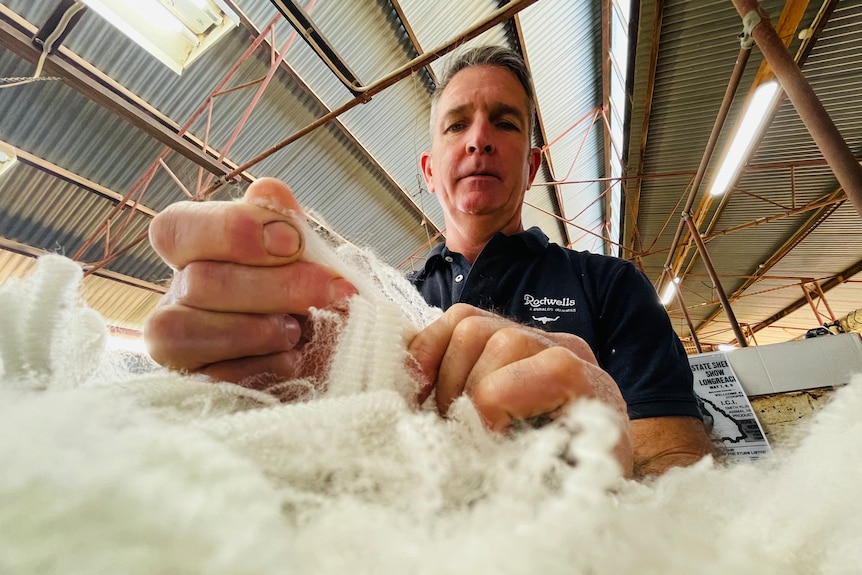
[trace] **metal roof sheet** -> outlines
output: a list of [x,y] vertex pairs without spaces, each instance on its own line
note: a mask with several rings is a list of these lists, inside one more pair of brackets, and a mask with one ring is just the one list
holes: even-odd
[[[661,11],[654,92],[647,103],[656,1],[638,2],[630,118],[625,127],[629,141],[625,169],[632,177],[640,167],[645,175],[638,198],[629,197],[624,205],[629,228],[634,208],[640,244],[625,240],[651,279],[660,275],[690,179],[697,168],[739,47],[740,18],[727,0],[666,0]],[[739,320],[754,326],[800,300],[799,277],[830,278],[857,265],[862,248],[858,215],[848,201],[809,229],[801,229],[815,212],[799,209],[834,192],[838,185],[827,166],[814,164],[822,157],[789,102],[782,103],[732,195],[711,204],[701,227],[724,288],[732,293],[753,277],[763,275],[733,301]],[[423,251],[430,234],[420,224],[423,210],[435,228],[443,228],[442,212],[419,178],[418,154],[428,146],[428,77],[420,71],[249,169],[252,177],[273,176],[286,180],[304,203],[346,239],[371,246],[386,261],[396,265]],[[582,182],[560,186],[566,217],[578,216],[568,234],[578,248],[601,251],[600,230],[605,219],[604,184],[594,181],[605,176],[605,129],[600,119],[584,141],[591,111],[602,105],[600,1],[540,0],[517,16],[525,52],[533,71],[545,137],[552,142],[585,116],[587,120],[549,147],[555,178]],[[41,82],[0,92],[0,139],[119,194],[127,192],[164,148],[150,136],[61,82]],[[184,124],[250,44],[251,30],[239,26],[179,77],[92,14],[88,14],[67,37],[63,44],[136,96],[151,118],[172,129]],[[75,251],[112,208],[115,201],[21,163],[0,179],[0,236],[42,249]],[[246,162],[353,97],[300,38],[296,38],[227,156],[234,165]],[[391,3],[359,0],[311,1],[303,3],[318,27],[366,86],[408,62],[417,52]],[[805,74],[856,154],[862,155],[862,112],[857,94],[862,87],[862,4],[839,2],[803,67]],[[422,52],[437,47],[493,13],[501,4],[484,0],[401,0],[400,6]],[[726,341],[732,338],[701,260],[687,266],[683,288],[692,314],[709,340]],[[525,198],[524,225],[540,225],[551,238],[564,243],[555,194],[543,172]],[[216,97],[208,142],[217,150],[224,148],[256,89],[252,88]],[[170,272],[144,244],[112,263],[108,269],[155,282]],[[759,343],[796,337],[814,315],[799,308],[757,334]],[[168,175],[160,169],[143,201],[157,211],[186,196]],[[761,59],[755,47],[701,194],[725,145]],[[141,320],[134,293],[118,294],[115,308],[106,290],[104,307],[126,328]],[[262,78],[271,64],[268,50],[260,49],[241,65],[229,88]],[[47,18],[55,3],[2,0],[2,4],[38,27]],[[278,14],[269,0],[238,0],[239,8],[259,30]],[[487,43],[517,45],[519,30],[510,23],[498,25],[465,46]],[[825,299],[839,311],[862,300],[857,280],[832,289]],[[0,77],[28,76],[35,67],[7,49],[0,49]],[[173,150],[164,160],[187,187],[194,187],[199,168]],[[758,269],[795,235],[803,236],[770,270]],[[282,46],[294,31],[283,19],[277,20],[273,45]],[[237,197],[247,184],[219,189],[214,198]],[[194,138],[205,138],[206,113],[191,128]],[[784,1],[762,1],[776,22]],[[133,233],[142,230],[149,218],[141,213],[133,218]],[[808,6],[802,25],[809,26],[821,3]],[[673,322],[684,338],[688,330],[672,307]],[[25,265],[2,253],[11,273]],[[430,65],[439,75],[452,55]],[[100,257],[101,244],[86,254],[90,260]],[[155,296],[138,294],[145,308]],[[791,53],[801,45],[794,37]],[[625,188],[637,190],[634,179]]]
[[[520,16],[529,61],[545,130],[550,141],[548,150],[555,172],[551,176],[557,181],[576,181],[604,177],[604,131],[600,118],[595,126],[589,117],[594,110],[602,106],[600,4],[595,2],[576,3],[554,0],[533,5]],[[604,190],[604,185],[592,182],[559,185],[564,218],[578,217],[578,227],[570,226],[569,235],[574,241],[572,248],[602,252],[601,242],[596,250],[596,237],[583,233],[583,229],[594,230],[600,226],[605,216],[602,203],[597,201]]]

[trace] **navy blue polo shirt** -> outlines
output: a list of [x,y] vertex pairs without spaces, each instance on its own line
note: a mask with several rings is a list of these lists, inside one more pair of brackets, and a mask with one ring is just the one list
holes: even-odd
[[515,321],[551,332],[567,332],[581,337],[590,345],[600,365],[617,383],[627,404],[630,419],[681,415],[701,418],[693,391],[692,376],[686,354],[652,285],[643,273],[629,262],[618,258],[570,250],[553,243],[537,227],[509,236],[497,232],[471,266],[463,256],[439,244],[430,252],[423,269],[409,275],[409,279],[429,304],[444,309],[461,302],[492,311]]

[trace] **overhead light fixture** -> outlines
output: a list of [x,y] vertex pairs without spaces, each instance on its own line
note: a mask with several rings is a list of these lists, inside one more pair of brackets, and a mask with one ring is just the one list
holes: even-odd
[[674,277],[672,281],[668,283],[665,288],[664,293],[661,299],[662,305],[667,306],[672,302],[678,288],[678,284],[680,283],[680,279],[678,277]]
[[90,8],[163,63],[179,74],[238,23],[240,17],[221,0],[83,0]]
[[736,349],[736,346],[730,344],[724,343],[717,345],[718,350],[723,352],[730,351]]
[[747,158],[753,143],[760,131],[764,120],[768,115],[775,102],[779,87],[778,83],[774,80],[762,84],[757,88],[745,113],[729,149],[724,158],[710,189],[710,194],[716,196],[723,194],[736,177],[740,168]]
[[15,148],[1,141],[0,142],[0,175],[4,174],[7,171],[17,162],[17,156]]

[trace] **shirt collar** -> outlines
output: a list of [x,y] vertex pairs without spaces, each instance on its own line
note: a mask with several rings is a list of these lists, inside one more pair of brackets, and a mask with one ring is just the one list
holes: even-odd
[[546,234],[543,233],[539,227],[535,226],[511,237],[518,237],[530,251],[537,253],[545,249],[550,244],[549,239]]
[[521,252],[525,255],[538,255],[549,245],[549,238],[537,227],[532,227],[525,231],[507,236],[499,232],[493,236],[482,252],[482,254],[489,255],[494,255],[502,252],[515,253]]
[[[519,247],[525,248],[530,253],[538,254],[548,246],[550,240],[539,228],[534,226],[524,231],[507,236],[500,232],[496,233],[483,250],[483,253],[490,248],[491,250],[508,249]],[[425,268],[426,272],[430,271],[436,262],[441,259],[456,253],[449,250],[444,243],[439,243],[433,247],[426,258]]]

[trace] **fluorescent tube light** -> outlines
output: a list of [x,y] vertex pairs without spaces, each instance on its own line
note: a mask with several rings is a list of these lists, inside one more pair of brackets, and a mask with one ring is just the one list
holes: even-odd
[[751,100],[728,151],[725,156],[710,189],[710,194],[716,196],[724,193],[736,177],[740,168],[747,158],[753,143],[760,131],[762,124],[775,102],[779,87],[777,81],[770,81],[759,86]]
[[661,299],[662,305],[667,306],[672,302],[674,297],[676,294],[677,286],[680,282],[679,277],[674,277],[672,281],[668,283],[665,288],[664,293]]
[[90,8],[163,63],[179,74],[228,31],[238,24],[239,18],[222,0],[83,0]]
[[724,351],[724,352],[736,349],[736,346],[729,344],[723,343],[718,345],[718,350],[720,351]]

